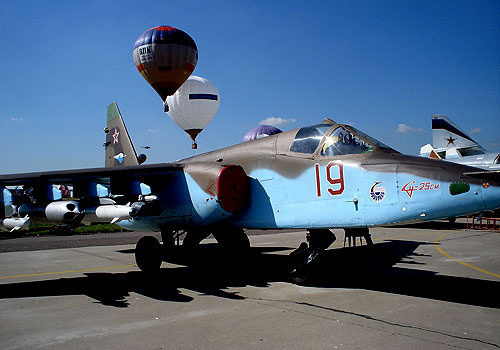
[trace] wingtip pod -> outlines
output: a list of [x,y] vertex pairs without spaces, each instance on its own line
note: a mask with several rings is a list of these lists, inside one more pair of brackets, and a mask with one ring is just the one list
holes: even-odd
[[198,58],[198,50],[195,42],[188,34],[181,30],[170,26],[163,25],[146,30],[135,42],[133,53],[133,57],[135,65],[138,71],[159,95],[164,103],[168,96],[173,95],[188,78],[194,70],[196,66]]

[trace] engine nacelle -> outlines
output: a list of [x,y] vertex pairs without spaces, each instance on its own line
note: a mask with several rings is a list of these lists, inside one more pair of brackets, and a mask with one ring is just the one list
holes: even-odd
[[185,170],[187,183],[192,204],[194,210],[192,219],[198,224],[210,225],[229,218],[232,214],[241,211],[247,206],[249,197],[249,179],[242,167],[234,165],[223,165],[219,163],[191,163],[186,165]]

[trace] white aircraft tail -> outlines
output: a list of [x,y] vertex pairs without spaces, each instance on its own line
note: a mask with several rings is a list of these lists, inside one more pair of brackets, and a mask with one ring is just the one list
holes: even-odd
[[439,114],[437,115],[432,115],[433,148],[440,151],[455,148],[460,152],[458,156],[460,156],[461,150],[472,149],[476,155],[478,151],[484,152],[484,149],[475,141],[448,118],[445,115]]

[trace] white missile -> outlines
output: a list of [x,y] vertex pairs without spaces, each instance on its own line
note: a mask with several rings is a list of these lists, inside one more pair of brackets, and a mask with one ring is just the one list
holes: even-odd
[[28,229],[30,225],[30,221],[28,217],[24,217],[26,218],[8,218],[1,220],[1,226],[11,232],[22,229]]
[[127,220],[131,218],[136,215],[136,209],[131,207],[128,205],[102,205],[100,206],[86,209],[84,221],[87,222],[107,222],[114,223],[123,220]]

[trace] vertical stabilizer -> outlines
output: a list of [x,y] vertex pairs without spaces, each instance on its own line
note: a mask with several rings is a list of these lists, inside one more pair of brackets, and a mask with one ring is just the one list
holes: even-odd
[[444,115],[440,114],[432,115],[433,148],[438,149],[446,149],[454,147],[459,150],[472,148],[478,151],[483,149],[468,135],[457,126],[448,118]]
[[106,135],[105,148],[105,167],[139,165],[137,155],[117,105],[115,101],[107,107],[107,124],[105,130]]

